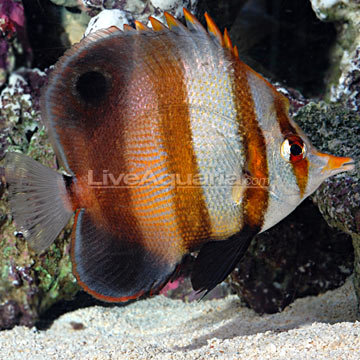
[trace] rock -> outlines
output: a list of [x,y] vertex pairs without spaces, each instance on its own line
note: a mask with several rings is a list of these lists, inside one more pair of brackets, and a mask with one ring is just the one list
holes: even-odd
[[[183,19],[183,6],[195,14],[196,11],[198,0],[152,0],[148,1],[144,0],[114,0],[110,1],[88,0],[82,0],[90,16],[94,16],[99,14],[99,11],[109,10],[113,10],[115,9],[121,11],[120,15],[120,19],[126,19],[133,22],[135,20],[142,22],[150,27],[151,25],[147,17],[152,16],[165,23],[166,21],[163,12],[166,11],[180,19]],[[100,16],[110,18],[109,13]],[[113,20],[109,23],[112,24]]]
[[327,87],[325,98],[334,102],[342,102],[352,109],[355,110],[359,109],[360,103],[360,85],[359,81],[360,75],[360,12],[360,4],[358,0],[343,1],[339,0],[326,1],[322,0],[311,0],[312,6],[319,19],[330,22],[335,22],[337,27],[337,39],[336,44],[330,55],[330,59],[332,59],[332,66],[328,73]]
[[[29,248],[20,233],[16,233],[7,200],[7,193],[3,184],[0,193],[0,232],[1,236],[0,245],[0,329],[9,328],[19,324],[29,326],[33,326],[40,314],[47,310],[54,303],[63,299],[70,299],[79,290],[71,271],[71,264],[69,256],[69,244],[71,225],[67,227],[46,253],[37,255]],[[47,77],[45,73],[35,69],[21,69],[10,76],[8,84],[2,91],[0,97],[0,117],[3,121],[0,127],[1,153],[0,160],[4,157],[5,150],[20,151],[38,160],[48,166],[56,168],[55,156],[49,142],[44,128],[39,119],[39,101],[40,89],[46,81]]]
[[297,209],[281,222],[264,233],[257,236],[252,242],[248,251],[228,280],[233,288],[247,305],[259,313],[274,313],[282,310],[297,298],[322,293],[328,290],[341,286],[352,272],[354,256],[351,241],[351,237],[337,230],[335,231],[328,226],[314,204],[308,198]]
[[105,29],[111,26],[115,26],[122,30],[125,24],[129,24],[134,21],[134,18],[128,13],[119,9],[115,9],[109,10],[105,9],[97,15],[91,19],[87,27],[85,33],[85,37],[92,33],[100,29]]
[[72,45],[80,41],[84,35],[84,32],[89,22],[90,18],[86,12],[82,11],[78,8],[74,8],[62,7],[60,13],[61,11],[61,18],[62,24],[64,28],[65,33],[63,35],[63,41],[64,45],[68,45],[68,44]]
[[[354,158],[356,162],[356,167],[354,171],[339,174],[326,180],[313,195],[314,201],[318,204],[319,208],[326,220],[330,225],[339,229],[351,235],[360,233],[359,213],[360,207],[360,169],[358,165],[360,158],[360,148],[358,143],[360,138],[360,116],[357,112],[350,110],[339,104],[328,104],[322,102],[318,103],[311,103],[300,109],[295,117],[295,121],[299,124],[308,135],[313,144],[321,151],[339,155],[340,156],[350,156]],[[312,131],[315,127],[318,131]]]
[[[354,279],[356,291],[360,302],[360,170],[359,166],[360,156],[360,148],[358,143],[360,138],[360,115],[356,112],[349,109],[340,104],[335,104],[331,105],[324,103],[311,103],[299,110],[295,119],[309,136],[314,145],[321,151],[352,157],[356,160],[356,168],[353,172],[349,172],[337,175],[326,180],[314,194],[313,198],[327,222],[332,226],[342,230],[352,236],[353,243],[355,254],[355,275]],[[318,127],[317,132],[311,130]]]
[[78,0],[50,0],[50,1],[59,6],[72,7],[78,6]]

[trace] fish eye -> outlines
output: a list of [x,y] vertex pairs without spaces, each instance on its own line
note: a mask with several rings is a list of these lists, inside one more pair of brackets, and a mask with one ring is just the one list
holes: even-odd
[[89,104],[95,104],[102,100],[105,96],[107,91],[108,86],[108,82],[106,76],[102,73],[98,71],[89,71],[80,75],[75,81],[75,87],[77,92],[82,100]]
[[284,159],[289,162],[295,163],[302,160],[306,157],[306,153],[307,153],[305,144],[301,138],[297,136],[288,136],[283,142],[281,146],[281,154]]

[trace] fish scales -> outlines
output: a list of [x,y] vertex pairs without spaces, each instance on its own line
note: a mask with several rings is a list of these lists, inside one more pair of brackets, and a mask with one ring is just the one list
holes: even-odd
[[[252,71],[248,71],[247,76],[254,102],[256,119],[262,129],[262,133],[265,139],[266,149],[266,155],[268,166],[268,183],[275,184],[279,182],[277,173],[278,169],[274,156],[273,147],[269,145],[275,142],[276,138],[282,139],[286,131],[281,128],[279,119],[274,105],[276,98],[280,97],[279,111],[286,111],[287,101],[281,94],[277,93],[271,85],[265,81]],[[278,222],[283,218],[285,213],[289,214],[295,207],[289,203],[287,207],[276,195],[276,191],[270,191],[268,199],[268,210],[264,215],[262,231],[264,231]],[[287,182],[290,178],[292,183],[296,182],[296,176],[292,169],[288,168]],[[289,118],[286,114],[282,121],[289,127],[293,127]],[[300,194],[296,194],[297,200],[300,200]],[[278,211],[279,207],[282,211]]]
[[198,54],[193,66],[186,66],[185,82],[187,83],[193,146],[196,156],[200,176],[205,180],[203,190],[210,219],[212,238],[224,238],[240,230],[241,224],[241,200],[235,203],[232,198],[232,185],[226,182],[226,179],[222,179],[221,174],[241,174],[244,167],[243,147],[242,140],[239,134],[239,128],[236,118],[235,98],[232,86],[233,81],[231,73],[232,67],[231,61],[218,45],[208,40],[208,45],[212,50],[205,59],[203,54]]
[[[306,136],[288,116],[289,101],[268,82],[241,61],[225,29],[224,36],[206,13],[208,33],[193,15],[184,9],[187,27],[166,12],[168,27],[151,17],[152,30],[135,21],[136,30],[128,26],[122,31],[114,27],[91,34],[65,53],[56,65],[42,96],[42,116],[58,158],[70,175],[61,175],[20,154],[7,153],[5,175],[8,184],[13,214],[18,227],[35,250],[44,251],[53,241],[75,211],[75,219],[71,248],[73,271],[80,285],[93,296],[106,301],[125,301],[158,291],[178,270],[184,254],[200,249],[192,270],[191,280],[195,290],[208,292],[224,279],[240,260],[254,235],[274,225],[289,213],[327,177],[353,168],[352,158],[320,154],[311,145]],[[52,204],[45,196],[50,190],[56,200]]]

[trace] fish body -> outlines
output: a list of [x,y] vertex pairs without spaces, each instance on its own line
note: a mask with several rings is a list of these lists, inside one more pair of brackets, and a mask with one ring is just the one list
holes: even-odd
[[192,274],[192,283],[195,290],[211,290],[229,274],[243,255],[254,235],[269,228],[286,216],[327,177],[352,168],[352,160],[319,153],[310,143],[307,137],[288,115],[289,101],[268,82],[241,61],[226,32],[223,36],[207,14],[208,31],[185,9],[186,27],[167,13],[168,27],[151,18],[153,30],[136,21],[136,30],[127,26],[122,31],[114,27],[91,34],[65,53],[56,65],[42,96],[42,116],[57,156],[69,175],[59,174],[20,154],[8,153],[5,174],[15,221],[32,247],[40,253],[50,245],[75,212],[71,251],[74,272],[80,285],[95,297],[108,301],[125,301],[160,289],[176,270],[185,254],[200,249]]

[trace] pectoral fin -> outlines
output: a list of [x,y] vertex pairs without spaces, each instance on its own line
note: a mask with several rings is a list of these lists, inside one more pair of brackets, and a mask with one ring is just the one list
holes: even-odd
[[258,229],[254,229],[246,226],[242,231],[226,240],[218,241],[214,241],[204,244],[197,257],[192,271],[191,280],[193,288],[199,292],[206,291],[204,296],[212,290],[217,285],[223,281],[231,272],[244,255],[253,237],[258,233]]

